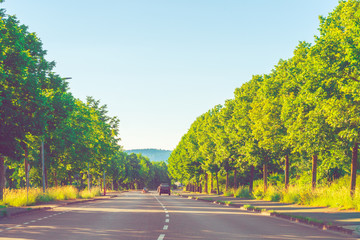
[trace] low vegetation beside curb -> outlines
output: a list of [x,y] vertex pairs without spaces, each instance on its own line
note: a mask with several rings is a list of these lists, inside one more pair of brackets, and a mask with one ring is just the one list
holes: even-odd
[[[45,203],[58,200],[84,199],[92,198],[96,196],[100,196],[100,189],[96,187],[91,189],[90,191],[86,189],[78,192],[78,189],[72,186],[64,186],[60,187],[49,188],[44,194],[42,189],[36,188],[30,188],[28,194],[26,188],[9,190],[5,190],[4,195],[4,199],[0,203],[0,208],[12,207],[16,207],[29,206],[34,205],[38,203]],[[3,211],[0,211],[0,215],[3,214],[4,209]]]

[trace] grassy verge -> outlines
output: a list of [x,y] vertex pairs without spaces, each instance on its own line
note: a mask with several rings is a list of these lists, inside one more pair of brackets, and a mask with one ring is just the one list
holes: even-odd
[[[346,176],[335,181],[327,185],[319,185],[316,189],[312,189],[310,185],[298,184],[290,185],[287,190],[281,185],[270,185],[265,193],[263,190],[263,186],[262,181],[257,181],[254,185],[253,198],[271,201],[277,201],[285,203],[293,203],[301,205],[324,207],[331,207],[341,209],[354,209],[358,211],[360,210],[360,185],[357,186],[355,194],[353,198],[351,197],[349,188],[350,184],[350,180],[348,176]],[[360,177],[358,177],[357,182],[360,182]]]
[[[223,196],[241,198],[255,199],[295,204],[319,207],[327,207],[336,208],[342,210],[347,210],[352,209],[360,211],[360,184],[357,185],[354,197],[350,196],[350,176],[345,176],[330,183],[322,184],[318,184],[317,189],[312,189],[310,181],[305,181],[301,179],[293,179],[292,184],[285,190],[282,180],[278,181],[271,181],[265,193],[262,179],[254,181],[254,188],[252,193],[249,192],[248,186],[241,186],[236,189],[230,189],[223,194]],[[357,183],[360,183],[360,175],[357,178]]]
[[232,196],[236,198],[252,198],[252,196],[249,191],[249,187],[247,186],[241,186],[236,189],[233,188],[229,190],[224,192],[223,196],[227,197]]
[[23,189],[11,189],[13,190],[6,189],[4,192],[4,199],[0,203],[0,208],[8,206],[15,207],[28,206],[33,205],[37,203],[44,203],[56,200],[61,200],[76,199],[81,198],[85,199],[100,195],[100,188],[94,188],[90,190],[92,191],[84,190],[79,192],[75,187],[71,186],[64,186],[60,187],[49,188],[44,194],[41,189],[36,188],[29,189],[28,195],[25,188]]

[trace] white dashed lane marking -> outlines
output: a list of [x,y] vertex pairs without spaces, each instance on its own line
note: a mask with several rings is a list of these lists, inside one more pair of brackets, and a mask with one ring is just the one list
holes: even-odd
[[160,234],[160,237],[159,235],[158,240],[163,240],[165,236],[165,234]]
[[[156,196],[154,196],[155,198],[159,203],[162,207],[165,213],[166,213],[166,217],[165,222],[168,223],[169,223],[169,213],[167,209],[163,203],[161,202],[160,201]],[[163,240],[165,238],[165,234],[160,234],[157,240]],[[162,230],[168,230],[169,225],[168,227],[168,225],[164,225]]]

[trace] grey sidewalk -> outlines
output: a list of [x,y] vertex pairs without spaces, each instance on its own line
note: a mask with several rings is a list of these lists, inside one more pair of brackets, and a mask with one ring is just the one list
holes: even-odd
[[[286,218],[290,220],[297,220],[297,217],[307,217],[325,222],[324,224],[318,227],[323,228],[329,225],[329,229],[342,232],[349,233],[353,232],[353,235],[360,236],[360,212],[348,210],[340,210],[332,208],[303,206],[302,205],[290,204],[276,202],[248,199],[220,196],[216,195],[200,194],[180,192],[179,195],[189,198],[194,198],[200,200],[212,202],[231,202],[231,207],[242,207],[245,205],[250,205],[259,209],[265,209],[269,213],[274,211],[278,214],[270,214],[279,217]],[[294,215],[294,218],[289,217]]]

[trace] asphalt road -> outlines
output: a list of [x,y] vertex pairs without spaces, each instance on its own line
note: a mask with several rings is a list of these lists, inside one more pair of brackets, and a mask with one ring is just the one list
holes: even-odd
[[241,210],[199,201],[191,200],[173,196],[163,195],[159,196],[154,193],[144,194],[137,192],[129,192],[122,194],[115,198],[88,203],[70,205],[53,209],[0,220],[0,239],[102,239],[122,239],[126,240],[139,239],[159,240],[182,239],[204,239],[208,240],[231,239],[303,239],[356,239],[348,236],[321,230],[280,219],[246,212]]

